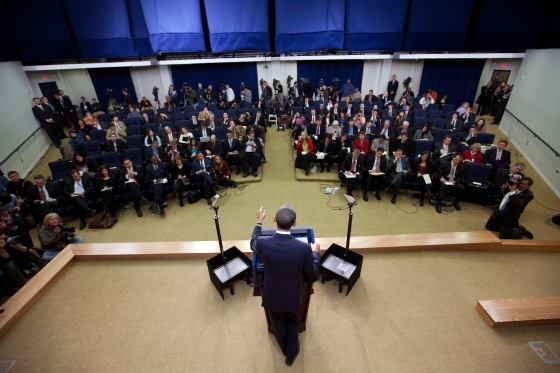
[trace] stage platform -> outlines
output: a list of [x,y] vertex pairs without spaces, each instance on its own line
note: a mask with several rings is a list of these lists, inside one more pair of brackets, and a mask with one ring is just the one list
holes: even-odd
[[491,328],[518,326],[557,324],[560,323],[560,296],[554,297],[546,297],[530,298],[512,299],[492,300],[478,301],[476,307],[478,311]]

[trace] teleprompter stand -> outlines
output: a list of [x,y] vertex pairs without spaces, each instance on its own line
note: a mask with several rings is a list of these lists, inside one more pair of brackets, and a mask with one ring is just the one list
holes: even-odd
[[248,284],[252,283],[250,274],[252,261],[244,255],[236,246],[232,247],[225,251],[223,250],[223,246],[219,224],[219,218],[218,214],[219,204],[223,205],[228,200],[223,197],[215,200],[211,207],[215,213],[214,217],[219,244],[220,249],[220,253],[207,261],[210,278],[223,300],[224,298],[223,290],[229,288],[231,295],[235,295],[234,288],[234,284],[239,280],[244,278]]
[[339,283],[338,293],[342,293],[343,285],[347,284],[347,296],[360,276],[363,260],[363,256],[354,252],[349,249],[353,215],[352,208],[355,202],[354,198],[344,194],[347,200],[349,210],[348,214],[349,216],[347,233],[346,248],[336,244],[332,244],[321,257],[320,263],[321,275],[321,282],[323,283],[332,279],[337,279]]

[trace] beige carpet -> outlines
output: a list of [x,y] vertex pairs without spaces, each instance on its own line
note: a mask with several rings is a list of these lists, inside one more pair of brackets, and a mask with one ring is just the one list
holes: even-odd
[[560,326],[517,327],[498,330],[490,329],[475,309],[476,300],[558,295],[560,263],[559,255],[540,253],[409,252],[366,255],[361,277],[349,296],[339,294],[333,282],[315,284],[308,319],[308,330],[301,335],[302,350],[293,367],[288,368],[273,336],[266,331],[266,324],[259,297],[252,297],[252,288],[241,282],[236,285],[236,295],[223,301],[210,282],[204,261],[172,260],[143,261],[77,261],[32,309],[0,342],[0,360],[17,360],[11,372],[289,372],[559,372],[560,364],[545,364],[527,343],[533,341],[544,341],[555,353],[560,354]]

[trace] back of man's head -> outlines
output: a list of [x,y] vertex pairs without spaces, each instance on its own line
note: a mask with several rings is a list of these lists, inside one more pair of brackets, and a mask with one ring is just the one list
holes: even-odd
[[280,207],[277,211],[275,216],[277,225],[277,227],[283,230],[290,230],[296,220],[296,213],[294,209],[291,205],[286,204]]

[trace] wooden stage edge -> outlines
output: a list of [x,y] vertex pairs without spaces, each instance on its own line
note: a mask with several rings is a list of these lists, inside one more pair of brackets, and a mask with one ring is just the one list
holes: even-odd
[[[209,259],[219,253],[218,241],[193,241],[191,242],[149,242],[127,243],[86,243],[70,245],[58,255],[0,308],[6,310],[0,316],[0,338],[10,330],[56,281],[75,260],[170,259],[178,258],[187,259]],[[375,236],[353,237],[350,243],[351,250],[360,253],[440,250],[451,251],[488,251],[511,252],[560,252],[560,241],[501,240],[487,230],[478,232],[462,232],[402,235],[394,236]],[[225,249],[235,246],[247,255],[251,255],[248,239],[237,241],[222,241]],[[336,237],[334,238],[317,238],[323,252],[333,243],[345,247],[346,237]]]

